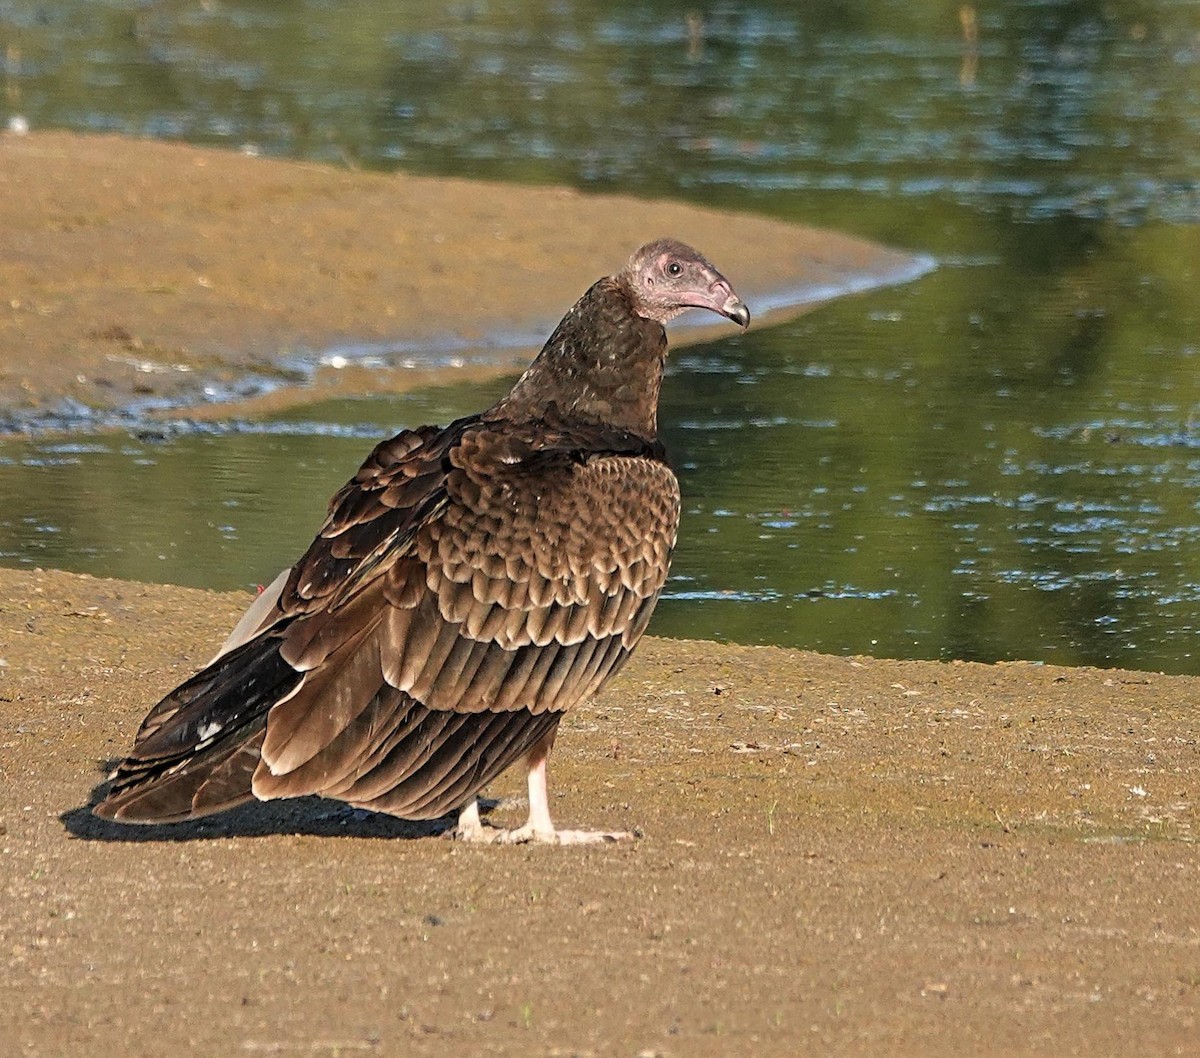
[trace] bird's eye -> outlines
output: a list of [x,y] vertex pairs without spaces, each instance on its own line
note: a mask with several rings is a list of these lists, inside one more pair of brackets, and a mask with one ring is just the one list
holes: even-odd
[[666,271],[669,276],[678,276],[682,273],[683,269],[682,265],[675,260],[668,264]]

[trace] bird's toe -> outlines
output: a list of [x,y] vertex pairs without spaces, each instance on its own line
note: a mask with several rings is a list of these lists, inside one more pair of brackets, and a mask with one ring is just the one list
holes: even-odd
[[504,836],[501,840],[506,844],[558,844],[558,831],[552,829],[538,828],[526,823],[524,826],[503,832]]
[[634,833],[622,831],[559,830],[554,833],[557,844],[568,845],[606,844],[634,839]]
[[472,825],[465,825],[461,823],[444,833],[453,840],[467,843],[484,844],[494,844],[503,842],[508,831],[479,823]]

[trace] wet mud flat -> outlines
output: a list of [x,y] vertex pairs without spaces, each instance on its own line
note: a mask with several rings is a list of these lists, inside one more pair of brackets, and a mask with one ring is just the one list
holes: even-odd
[[[1196,911],[1197,679],[1110,670],[890,661],[651,639],[597,702],[565,721],[552,765],[553,808],[562,824],[640,830],[636,843],[589,849],[465,847],[406,825],[315,800],[261,805],[192,825],[153,830],[100,824],[85,809],[104,762],[125,750],[147,706],[209,656],[249,597],[44,572],[0,571],[0,692],[6,723],[0,746],[0,871],[7,909],[0,921],[0,1035],[13,1055],[249,1053],[786,1055],[804,1053],[940,1055],[1194,1053],[1200,1007],[1200,917]],[[521,778],[509,774],[490,791],[500,822],[520,819]]]
[[[837,233],[672,202],[477,181],[370,173],[124,137],[45,132],[24,136],[0,135],[0,421],[12,431],[39,419],[73,425],[125,409],[125,420],[181,407],[202,415],[261,412],[334,394],[392,390],[507,371],[527,360],[582,291],[650,239],[669,234],[698,246],[735,280],[761,324],[841,294],[911,279],[932,267],[931,260]],[[683,328],[676,344],[714,330]]]

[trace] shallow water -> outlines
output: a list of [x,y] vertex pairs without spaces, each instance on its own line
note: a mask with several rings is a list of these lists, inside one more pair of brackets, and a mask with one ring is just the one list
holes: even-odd
[[[1200,587],[1196,272],[1200,248],[1200,18],[1193,3],[1015,3],[960,20],[960,8],[884,3],[711,5],[700,23],[630,3],[464,3],[418,14],[382,2],[357,5],[353,19],[325,0],[284,3],[10,4],[0,16],[8,108],[38,125],[118,129],[335,161],[666,194],[830,225],[939,256],[940,270],[910,286],[838,302],[799,322],[683,351],[674,359],[661,418],[686,492],[684,533],[655,632],[911,657],[1024,658],[1193,671]],[[498,391],[494,385],[304,409],[285,423],[167,432],[164,438],[104,435],[0,445],[0,560],[221,587],[264,582],[306,542],[325,502],[379,433],[476,409]]]

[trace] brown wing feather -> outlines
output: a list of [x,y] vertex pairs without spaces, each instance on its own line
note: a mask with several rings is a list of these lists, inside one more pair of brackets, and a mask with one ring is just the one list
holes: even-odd
[[678,488],[657,447],[640,438],[599,427],[472,420],[409,432],[381,444],[333,500],[325,524],[307,552],[240,628],[212,664],[152,710],[110,796],[96,811],[132,820],[186,819],[246,800],[316,793],[413,818],[428,818],[461,806],[556,726],[564,712],[595,692],[621,667],[642,634],[667,573],[679,512]]
[[[317,541],[293,574],[281,604],[302,611],[285,633],[282,654],[308,676],[298,691],[272,707],[253,790],[259,798],[319,793],[406,814],[442,806],[447,790],[467,801],[497,768],[506,767],[567,710],[595,692],[619,668],[641,635],[665,580],[680,504],[674,476],[645,443],[621,436],[577,437],[531,423],[524,431],[508,429],[471,428],[437,457],[426,448],[410,451],[411,467],[381,468],[344,489]],[[344,554],[374,561],[367,577],[360,566],[331,578],[321,568]],[[367,503],[358,491],[379,490],[388,503]],[[438,713],[480,716],[476,721],[436,719]],[[338,667],[337,678],[321,679],[328,665]],[[339,688],[333,709],[328,704],[329,685]],[[351,667],[339,658],[346,649],[357,659]]]

